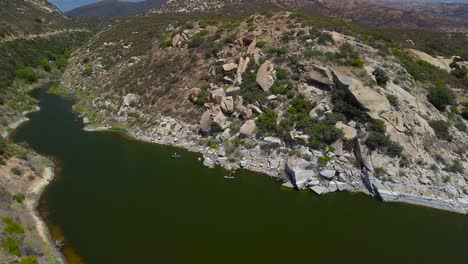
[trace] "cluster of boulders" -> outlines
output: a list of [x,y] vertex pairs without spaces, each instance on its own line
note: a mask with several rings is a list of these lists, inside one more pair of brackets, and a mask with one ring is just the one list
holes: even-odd
[[184,43],[185,42],[191,39],[195,33],[192,30],[186,29],[180,33],[175,35],[172,39],[172,46],[175,47],[182,47]]

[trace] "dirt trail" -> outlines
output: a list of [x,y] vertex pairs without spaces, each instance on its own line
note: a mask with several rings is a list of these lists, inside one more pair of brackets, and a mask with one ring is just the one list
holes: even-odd
[[78,32],[87,32],[91,30],[80,28],[78,29],[66,29],[54,31],[47,32],[39,34],[19,35],[13,36],[9,36],[5,38],[0,39],[0,44],[17,40],[29,40],[39,38],[45,38],[51,36],[65,33]]

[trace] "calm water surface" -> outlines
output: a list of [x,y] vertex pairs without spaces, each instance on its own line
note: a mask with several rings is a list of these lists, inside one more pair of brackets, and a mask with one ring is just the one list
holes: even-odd
[[[63,235],[67,246],[65,252],[68,259],[76,263],[80,261],[91,264],[114,263],[365,263],[468,263],[468,217],[461,215],[407,205],[385,204],[364,195],[337,193],[319,197],[309,192],[297,192],[284,189],[273,178],[249,172],[237,172],[235,180],[226,180],[224,170],[204,168],[198,160],[199,155],[168,147],[134,141],[111,132],[87,133],[81,130],[83,124],[71,111],[71,103],[49,94],[44,89],[37,92],[42,111],[30,114],[31,121],[16,131],[15,142],[26,141],[38,152],[54,157],[58,165],[57,176],[42,197],[40,209],[53,233]],[[174,150],[183,154],[181,159],[170,159]]]

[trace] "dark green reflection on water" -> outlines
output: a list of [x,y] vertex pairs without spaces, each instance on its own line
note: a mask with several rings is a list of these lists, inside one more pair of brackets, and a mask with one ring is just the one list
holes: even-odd
[[178,150],[184,157],[180,159],[171,159],[173,148],[133,141],[112,133],[86,133],[81,130],[82,124],[71,111],[71,103],[41,91],[37,92],[42,111],[31,114],[31,121],[20,128],[15,135],[15,141],[26,141],[39,152],[56,158],[60,167],[56,180],[47,189],[42,199],[41,207],[49,224],[59,226],[68,244],[88,263],[309,263],[466,263],[468,256],[468,217],[429,209],[403,205],[384,204],[366,196],[340,193],[318,197],[308,192],[298,192],[282,189],[274,179],[249,172],[238,172],[235,180],[225,180],[223,170],[205,168],[197,159],[199,155]]

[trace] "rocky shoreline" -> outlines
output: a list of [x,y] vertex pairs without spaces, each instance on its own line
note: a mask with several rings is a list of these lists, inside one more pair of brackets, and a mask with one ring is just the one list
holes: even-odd
[[[343,165],[339,158],[334,162],[334,158],[338,156],[333,153],[328,153],[337,170],[324,169],[320,171],[306,166],[312,165],[317,166],[316,162],[311,162],[299,157],[290,157],[286,151],[282,154],[266,154],[258,146],[252,149],[241,148],[242,158],[234,162],[229,162],[228,158],[222,155],[223,150],[212,148],[198,144],[203,137],[198,134],[191,133],[193,125],[175,119],[171,117],[159,117],[158,122],[159,126],[154,126],[148,129],[131,128],[125,131],[125,135],[141,141],[183,148],[190,151],[199,153],[203,155],[203,164],[208,167],[220,166],[228,170],[243,169],[282,179],[284,187],[299,189],[308,189],[319,195],[339,191],[357,192],[376,197],[383,202],[396,202],[405,203],[464,214],[468,214],[468,199],[437,198],[433,196],[418,195],[402,191],[398,192],[391,189],[395,187],[372,176],[368,176],[362,171],[356,168],[344,170],[338,166]],[[303,155],[311,155],[311,160],[316,160],[325,155],[318,151],[310,151],[304,147],[294,150]],[[107,125],[95,127],[88,125],[83,128],[87,132],[100,131],[110,131],[113,126]],[[333,171],[332,179],[338,170],[338,180],[327,180],[327,171]],[[369,181],[369,187],[365,182]]]

